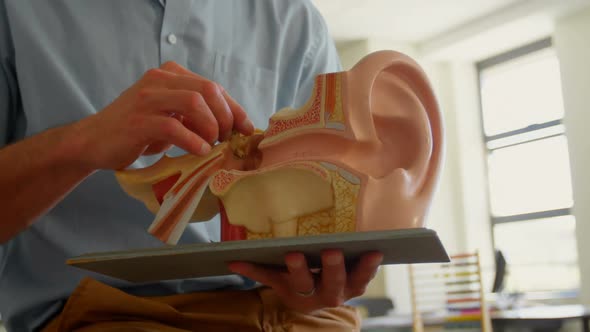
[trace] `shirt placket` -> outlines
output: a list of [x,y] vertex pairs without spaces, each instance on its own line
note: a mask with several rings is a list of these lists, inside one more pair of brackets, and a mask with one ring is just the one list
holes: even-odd
[[189,20],[193,1],[189,0],[168,0],[164,2],[165,8],[163,22],[160,37],[160,65],[168,61],[173,61],[183,64],[186,60],[186,48],[183,44],[183,39]]

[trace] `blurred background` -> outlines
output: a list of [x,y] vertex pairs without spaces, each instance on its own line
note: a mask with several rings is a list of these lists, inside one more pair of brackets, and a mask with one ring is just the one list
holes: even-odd
[[[439,188],[428,221],[428,227],[437,231],[449,253],[480,251],[484,286],[490,293],[496,273],[495,252],[501,251],[507,263],[502,293],[517,295],[521,299],[546,303],[573,303],[590,305],[590,241],[590,204],[590,129],[590,1],[568,0],[313,0],[324,17],[338,48],[343,66],[348,69],[367,53],[383,49],[397,50],[413,57],[423,66],[431,80],[444,116],[447,140],[446,160]],[[367,297],[387,297],[393,299],[396,314],[411,312],[407,267],[386,266],[382,269],[368,291]]]

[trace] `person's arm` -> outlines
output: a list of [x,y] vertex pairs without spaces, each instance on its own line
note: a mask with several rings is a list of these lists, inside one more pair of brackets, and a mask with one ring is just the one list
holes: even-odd
[[53,129],[6,147],[0,150],[0,221],[0,244],[5,242],[28,226],[41,215],[46,212],[58,202],[79,183],[93,171],[90,167],[81,163],[76,157],[81,155],[77,142],[75,126],[71,125]]
[[217,84],[190,72],[174,63],[167,63],[160,68],[150,70],[135,84],[103,110],[78,122],[52,129],[0,149],[0,242],[5,242],[34,222],[37,218],[50,209],[87,176],[99,169],[120,169],[129,165],[141,155],[163,152],[172,144],[194,154],[202,155],[210,152],[210,145],[220,137],[225,140],[234,128],[244,134],[251,134],[254,129],[243,109]]

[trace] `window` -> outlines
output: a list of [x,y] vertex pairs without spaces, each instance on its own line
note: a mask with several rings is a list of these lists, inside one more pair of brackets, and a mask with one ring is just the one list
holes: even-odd
[[483,130],[487,154],[488,190],[494,248],[503,252],[508,262],[507,290],[524,292],[537,291],[572,290],[577,289],[579,285],[575,231],[575,219],[572,213],[573,202],[568,149],[566,133],[562,121],[564,114],[558,60],[549,38],[478,63]]

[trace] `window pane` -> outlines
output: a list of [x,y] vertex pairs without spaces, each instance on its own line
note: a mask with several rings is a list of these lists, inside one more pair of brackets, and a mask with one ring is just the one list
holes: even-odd
[[566,137],[562,135],[495,150],[490,153],[488,158],[491,211],[494,216],[503,216],[571,207],[573,203],[568,149]]
[[532,124],[546,122],[562,118],[564,113],[558,60],[552,49],[546,49],[481,71],[481,92],[484,128],[485,134],[489,136],[526,127]]
[[496,248],[502,251],[506,257],[508,274],[505,281],[507,291],[532,291],[576,289],[579,285],[579,272],[577,266],[577,256],[575,232],[575,220],[573,216],[562,216],[551,218],[499,224],[494,226],[494,237]]
[[487,148],[491,150],[500,148],[509,145],[513,145],[543,138],[550,136],[554,136],[566,133],[565,132],[565,127],[563,124],[559,124],[544,128],[530,131],[521,134],[515,135],[511,135],[503,138],[495,139],[491,140],[487,142]]

